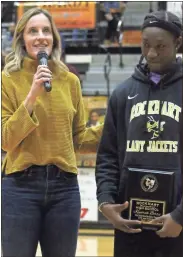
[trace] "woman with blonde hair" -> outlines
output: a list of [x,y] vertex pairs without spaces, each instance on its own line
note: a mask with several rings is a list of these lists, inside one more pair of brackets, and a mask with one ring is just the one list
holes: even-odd
[[[40,242],[43,257],[71,257],[75,256],[80,216],[80,195],[77,178],[77,170],[75,152],[82,145],[97,146],[101,134],[102,126],[86,129],[81,89],[79,80],[74,74],[70,73],[65,65],[60,61],[61,51],[60,37],[50,14],[44,10],[37,8],[27,11],[18,22],[15,30],[13,42],[13,50],[6,58],[5,65],[2,75],[2,149],[7,152],[3,165],[2,192],[2,246],[3,256],[14,257],[35,257],[38,242]],[[48,56],[48,65],[39,65],[37,58],[39,51],[44,51]],[[49,82],[53,88],[50,92],[46,92],[43,82]]]

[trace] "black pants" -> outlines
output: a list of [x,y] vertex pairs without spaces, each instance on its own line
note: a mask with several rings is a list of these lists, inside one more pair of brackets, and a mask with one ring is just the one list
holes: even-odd
[[118,34],[117,30],[116,32],[118,21],[119,20],[115,17],[110,21],[108,21],[108,25],[107,27],[105,39],[108,40],[112,40],[113,42],[116,38],[117,40]]
[[139,234],[130,234],[124,233],[116,229],[115,234],[114,257],[183,257],[183,232],[179,237],[175,238],[165,238],[165,239],[158,237],[155,233],[155,232],[146,231]]

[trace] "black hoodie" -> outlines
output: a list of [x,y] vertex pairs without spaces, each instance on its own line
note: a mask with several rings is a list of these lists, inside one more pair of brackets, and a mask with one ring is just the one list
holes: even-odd
[[182,89],[183,79],[182,60],[178,58],[176,62],[162,78],[158,84],[156,84],[150,80],[147,66],[142,64],[138,64],[133,75],[121,85],[114,90],[110,98],[102,136],[97,155],[96,170],[97,198],[100,204],[104,202],[115,203],[124,201],[124,195],[127,176],[127,169],[124,167],[130,167],[171,171],[175,171],[175,193],[177,200],[177,206],[171,214],[174,220],[183,225],[183,203],[180,204],[180,199],[182,195],[181,190],[180,143],[180,127],[182,100]]

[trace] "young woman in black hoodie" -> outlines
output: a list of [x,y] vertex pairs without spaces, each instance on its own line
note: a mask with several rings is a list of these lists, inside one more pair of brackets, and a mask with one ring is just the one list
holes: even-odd
[[[178,17],[169,12],[163,11],[159,11],[148,14],[145,18],[142,28],[142,57],[132,76],[114,90],[110,99],[103,132],[97,155],[96,170],[97,196],[99,203],[99,209],[103,214],[113,225],[115,230],[114,257],[183,257],[183,234],[182,230],[183,222],[183,211],[181,173],[180,150],[180,134],[182,99],[182,89],[183,79],[182,60],[175,57],[182,42],[182,25]],[[173,192],[171,211],[165,212],[162,216],[152,220],[151,224],[161,223],[162,227],[155,231],[143,229],[141,219],[137,220],[129,219],[128,212],[129,202],[126,202],[126,191],[130,182],[129,179],[130,172],[134,169],[155,170],[160,173],[174,174],[174,182],[168,193]]]

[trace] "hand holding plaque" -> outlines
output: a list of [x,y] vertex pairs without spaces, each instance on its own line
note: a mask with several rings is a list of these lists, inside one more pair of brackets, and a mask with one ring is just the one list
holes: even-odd
[[168,237],[172,238],[177,237],[179,236],[183,228],[182,226],[172,219],[171,215],[169,214],[165,214],[167,215],[164,215],[159,218],[154,219],[154,220],[151,222],[155,224],[158,223],[163,222],[163,228],[155,233],[162,238]]
[[113,204],[107,203],[102,206],[101,209],[102,214],[106,217],[113,226],[117,229],[127,233],[140,233],[142,229],[138,228],[137,229],[133,228],[133,227],[140,224],[142,222],[132,220],[124,219],[121,217],[121,213],[126,209],[128,208],[129,204],[130,203],[126,202],[122,204]]
[[129,201],[129,205],[128,218],[131,220],[140,220],[141,222],[140,228],[143,230],[154,230],[154,231],[158,230],[162,227],[162,223],[155,224],[151,221],[167,213],[172,211],[173,207],[173,199],[174,177],[174,172],[159,171],[155,170],[151,170],[132,168],[128,168],[128,178],[126,187],[125,200]]

